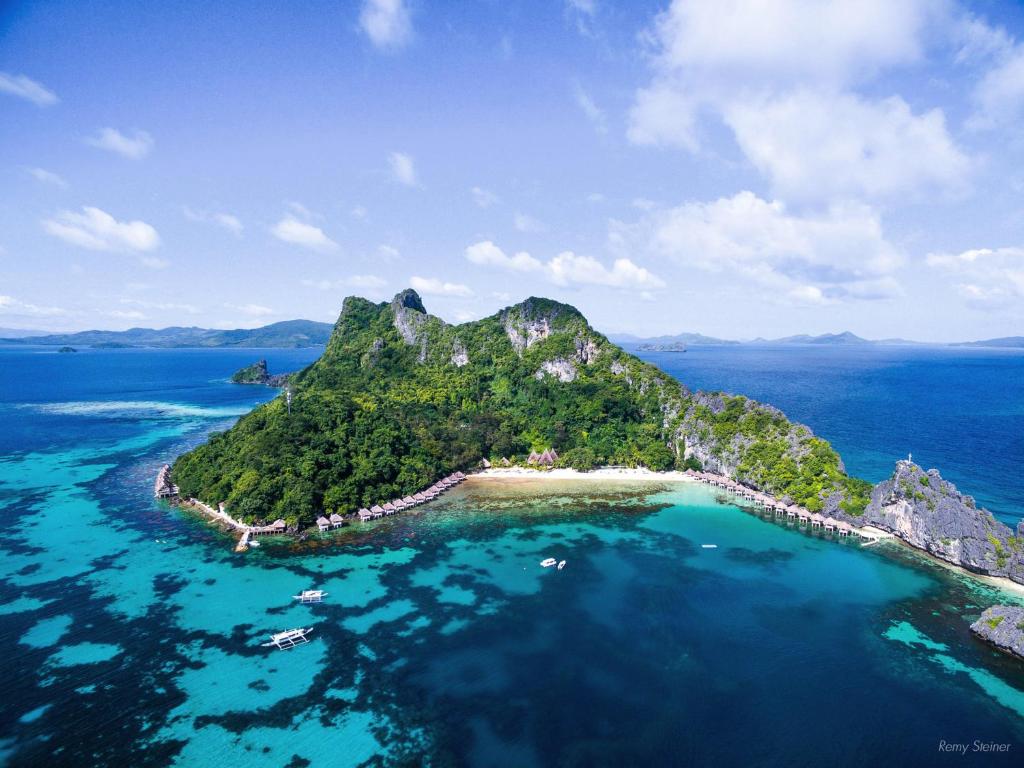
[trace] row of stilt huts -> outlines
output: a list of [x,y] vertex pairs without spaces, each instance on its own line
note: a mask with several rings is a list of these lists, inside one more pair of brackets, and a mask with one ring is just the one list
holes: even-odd
[[[463,472],[459,471],[446,477],[420,492],[366,508],[359,509],[357,514],[361,522],[393,515],[427,502],[434,500],[451,488],[465,480],[466,476]],[[334,514],[329,518],[321,516],[317,521],[317,526],[321,532],[339,527],[345,523],[340,515]]]
[[776,517],[784,517],[791,520],[830,532],[835,532],[842,536],[847,536],[858,531],[846,522],[810,511],[796,504],[787,504],[765,493],[752,489],[724,476],[702,471],[687,470],[686,474],[705,484],[721,488],[751,502]]

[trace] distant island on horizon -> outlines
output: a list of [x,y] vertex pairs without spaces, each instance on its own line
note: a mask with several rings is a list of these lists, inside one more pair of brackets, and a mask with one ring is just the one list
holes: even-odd
[[[212,348],[223,347],[298,348],[326,345],[333,328],[333,323],[297,319],[278,322],[251,329],[215,329],[173,326],[160,329],[138,328],[116,331],[95,329],[77,332],[53,333],[32,329],[0,328],[0,344],[27,344],[47,346],[80,346],[98,348],[148,347],[153,348]],[[683,352],[687,347],[757,345],[973,347],[1012,349],[1024,349],[1024,336],[1009,336],[971,341],[949,342],[924,342],[900,338],[866,339],[849,331],[816,335],[798,334],[772,339],[760,337],[749,340],[730,340],[692,332],[648,337],[625,333],[608,333],[607,338],[614,343],[635,346],[642,351]]]

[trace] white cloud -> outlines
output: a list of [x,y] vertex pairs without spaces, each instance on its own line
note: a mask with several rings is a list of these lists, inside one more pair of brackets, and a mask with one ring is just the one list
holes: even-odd
[[410,279],[410,284],[413,289],[425,295],[431,295],[465,297],[471,296],[473,292],[469,287],[463,284],[447,282],[434,278],[426,278],[413,275]]
[[0,314],[4,314],[31,317],[46,317],[68,315],[67,310],[58,307],[46,306],[42,306],[22,301],[13,297],[4,295],[0,295]]
[[240,220],[234,215],[222,212],[213,212],[201,210],[195,210],[186,206],[183,210],[184,214],[189,220],[202,223],[212,223],[221,227],[236,236],[241,236],[244,227]]
[[377,253],[378,257],[386,261],[393,261],[400,257],[400,251],[396,248],[387,244],[382,244],[377,247]]
[[56,104],[59,100],[55,94],[40,83],[24,75],[15,75],[0,71],[0,93],[5,93],[29,101],[38,106],[48,106]]
[[613,226],[612,241],[629,252],[645,252],[659,258],[668,258],[685,267],[726,274],[729,279],[743,279],[769,288],[774,292],[788,292],[805,303],[829,300],[887,298],[901,293],[893,274],[905,260],[900,250],[885,238],[878,214],[862,204],[836,204],[823,213],[801,216],[789,213],[781,201],[765,201],[749,191],[711,202],[690,202],[674,208],[655,211],[636,224]]
[[664,281],[646,269],[638,266],[628,258],[615,259],[610,269],[593,257],[576,254],[570,251],[560,253],[545,264],[524,251],[510,256],[491,241],[481,241],[466,248],[465,258],[475,264],[519,273],[535,273],[559,285],[581,284],[586,285],[598,285],[617,288],[635,288],[654,289],[664,287]]
[[337,280],[319,279],[304,279],[300,281],[302,285],[319,289],[323,291],[342,290],[349,288],[361,289],[374,292],[387,285],[387,281],[379,276],[371,274],[359,274]]
[[597,132],[603,134],[607,132],[607,118],[605,112],[594,102],[592,98],[583,88],[579,83],[574,83],[574,100]]
[[358,220],[365,220],[368,215],[368,210],[364,206],[360,205],[356,205],[349,212],[352,217]]
[[981,308],[996,307],[1018,302],[1024,298],[1024,248],[1016,247],[984,248],[967,250],[957,254],[943,253],[931,253],[925,258],[928,265],[950,276],[958,292],[970,305]]
[[566,251],[559,254],[547,264],[547,268],[553,281],[560,285],[575,284],[599,285],[617,288],[661,288],[665,286],[665,282],[644,268],[639,266],[627,258],[616,259],[610,269],[591,256],[577,255],[570,251]]
[[969,120],[970,127],[977,129],[989,128],[1004,124],[1014,124],[1019,120],[1024,109],[1024,45],[1017,45],[1008,49],[998,58],[998,62],[983,76],[977,84],[973,96],[978,112]]
[[389,156],[388,161],[394,178],[400,183],[406,186],[412,187],[417,186],[418,182],[413,159],[410,155],[399,152],[392,152]]
[[482,209],[486,209],[499,202],[498,196],[487,190],[476,186],[471,189],[471,193],[475,204]]
[[522,213],[516,213],[513,218],[513,222],[516,229],[521,232],[539,232],[544,230],[544,224],[532,216]]
[[232,309],[252,317],[264,317],[276,314],[275,310],[265,306],[250,303],[242,305],[224,304],[226,308]]
[[144,131],[136,131],[133,136],[128,136],[113,128],[102,128],[96,135],[86,138],[86,143],[92,146],[116,153],[131,159],[140,159],[146,156],[152,149],[154,142],[150,134]]
[[42,225],[48,233],[71,244],[91,250],[102,251],[152,251],[160,245],[159,233],[150,225],[141,221],[120,222],[100,208],[84,206],[81,213],[64,210],[54,217],[43,221]]
[[506,255],[502,250],[491,241],[481,241],[466,248],[465,255],[468,260],[479,265],[492,266],[510,270],[523,272],[543,270],[542,263],[526,252],[519,252],[511,256]]
[[272,234],[281,241],[324,252],[337,250],[338,246],[322,229],[312,224],[302,221],[290,214],[286,214],[271,230]]
[[361,29],[378,49],[397,49],[408,43],[412,35],[410,11],[403,0],[364,0],[359,22]]
[[33,177],[37,181],[41,183],[61,188],[66,188],[69,186],[67,181],[58,174],[39,167],[26,168],[27,173]]
[[106,316],[118,319],[125,319],[134,320],[143,319],[147,316],[140,311],[134,310],[108,310],[101,313]]
[[140,263],[149,268],[154,269],[166,269],[171,264],[168,260],[155,256],[149,255],[151,256],[144,256],[140,258]]
[[633,143],[673,147],[695,152],[702,146],[701,123],[722,120],[732,131],[741,151],[771,182],[776,193],[811,200],[828,201],[856,196],[891,196],[933,187],[960,189],[972,165],[947,131],[943,113],[937,109],[915,114],[901,97],[869,98],[854,91],[887,69],[923,61],[927,31],[948,14],[945,4],[919,0],[836,0],[826,3],[803,0],[676,0],[657,19],[650,34],[653,52],[651,81],[637,91],[630,114],[628,137]]
[[956,146],[947,131],[942,111],[936,109],[917,116],[899,96],[872,102],[850,94],[823,93],[800,90],[774,100],[737,102],[725,108],[724,115],[745,155],[771,181],[774,191],[791,199],[845,199],[851,197],[884,198],[931,188],[956,190],[963,187],[972,162]]
[[346,285],[356,288],[372,289],[384,287],[388,282],[377,275],[367,274],[362,275],[354,275],[341,281]]

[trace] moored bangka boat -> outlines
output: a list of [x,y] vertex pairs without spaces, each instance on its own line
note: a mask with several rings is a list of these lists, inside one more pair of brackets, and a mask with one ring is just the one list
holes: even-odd
[[542,567],[546,568],[550,567],[555,566],[557,562],[555,558],[547,558],[542,560],[540,564]]
[[293,599],[299,600],[302,603],[320,603],[328,593],[322,590],[304,590],[299,594],[293,596]]
[[563,560],[558,563],[557,568],[558,570],[562,570],[565,566],[567,561]]
[[308,633],[312,632],[312,628],[298,628],[277,633],[270,635],[270,642],[261,644],[261,647],[275,647],[279,649],[289,649],[301,644],[309,642]]

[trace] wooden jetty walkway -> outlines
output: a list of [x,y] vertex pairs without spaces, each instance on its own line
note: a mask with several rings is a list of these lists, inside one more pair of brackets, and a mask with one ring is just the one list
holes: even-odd
[[869,526],[858,527],[832,517],[822,515],[795,504],[787,504],[769,494],[753,489],[722,475],[700,471],[688,470],[684,473],[703,483],[720,488],[760,507],[763,512],[777,518],[785,518],[790,521],[796,521],[798,525],[805,525],[810,529],[817,528],[829,533],[835,533],[842,537],[847,537],[853,534],[868,540],[861,546],[867,546],[878,543],[881,539],[893,537],[892,535]]

